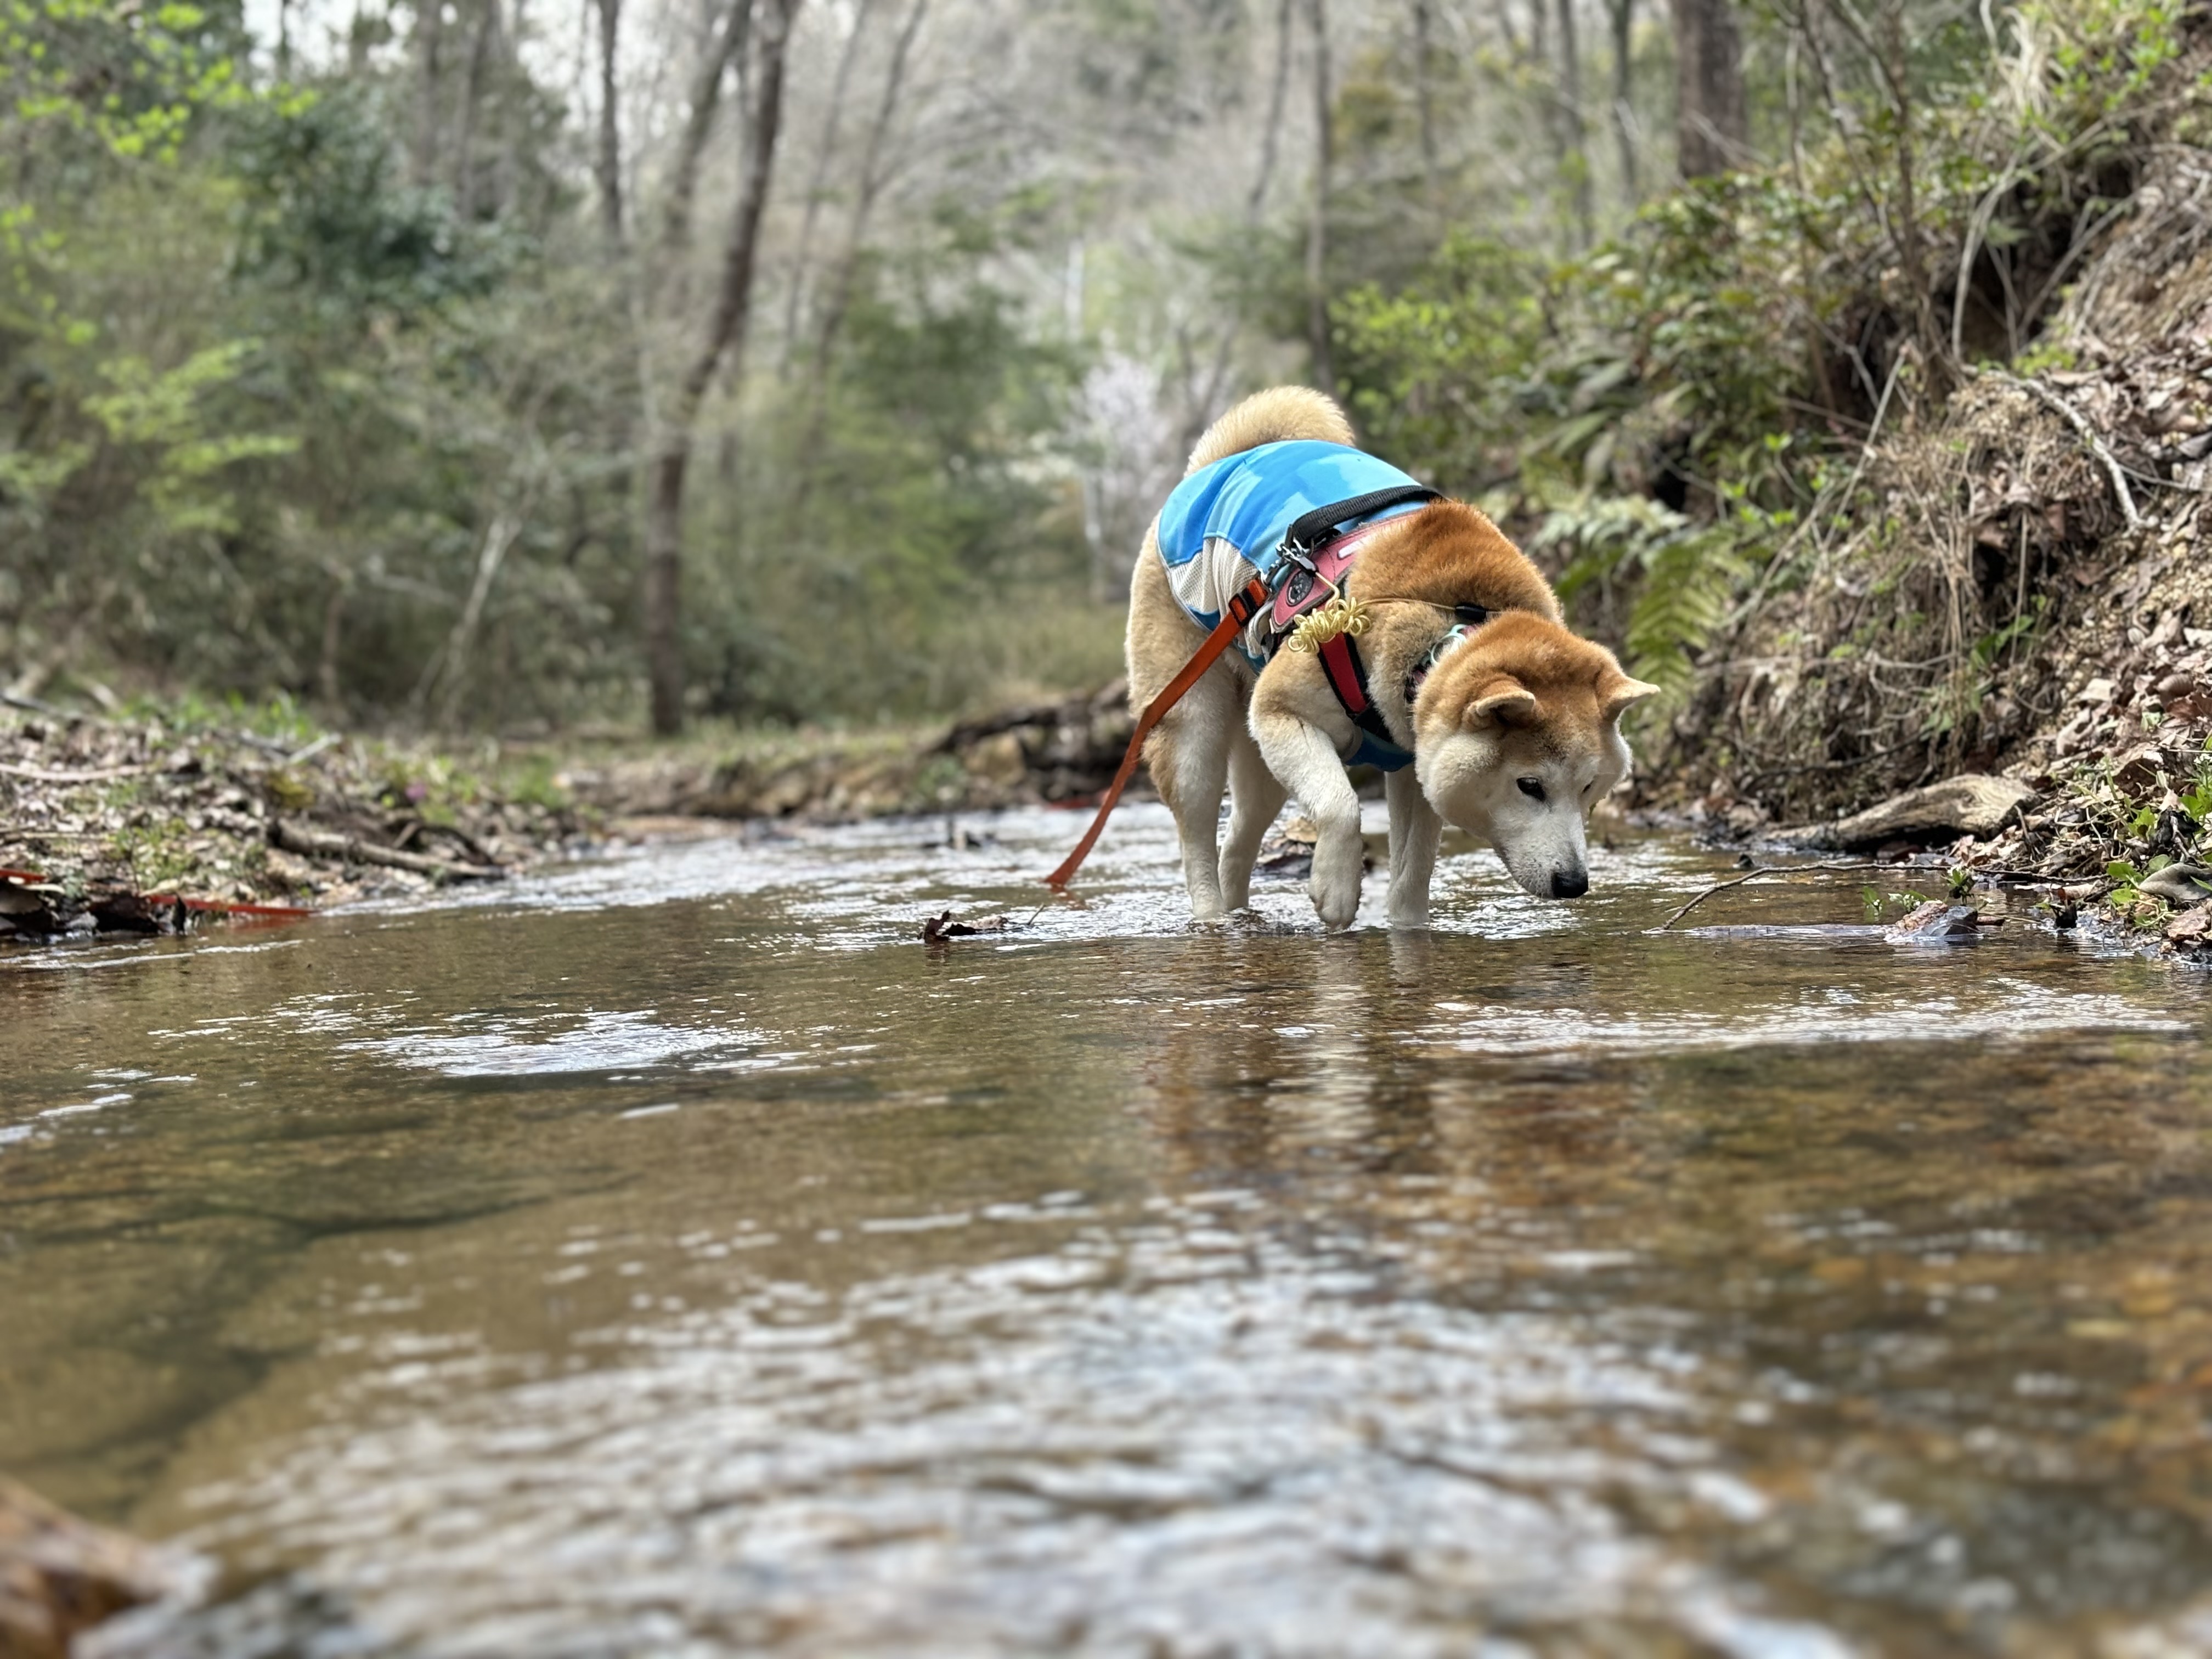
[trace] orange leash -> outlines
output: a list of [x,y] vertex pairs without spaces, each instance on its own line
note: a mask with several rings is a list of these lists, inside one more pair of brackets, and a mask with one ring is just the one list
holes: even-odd
[[240,902],[187,898],[171,893],[142,895],[147,903],[166,905],[181,902],[186,909],[197,913],[247,917],[266,920],[295,920],[313,917],[316,913],[310,909],[295,906]]
[[1224,614],[1189,661],[1143,711],[1115,777],[1102,799],[1095,817],[1074,850],[1044,881],[1054,889],[1064,888],[1092,850],[1139,761],[1145,740],[1169,711],[1227,650],[1248,622],[1271,599],[1267,582],[1256,577],[1231,599]]

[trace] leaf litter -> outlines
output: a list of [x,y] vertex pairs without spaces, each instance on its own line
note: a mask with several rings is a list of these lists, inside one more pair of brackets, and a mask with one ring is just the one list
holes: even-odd
[[86,935],[174,935],[215,917],[259,923],[290,920],[350,899],[503,877],[577,844],[586,827],[565,801],[514,798],[434,753],[333,733],[267,735],[173,714],[120,719],[35,705],[0,709],[0,940],[40,941]]

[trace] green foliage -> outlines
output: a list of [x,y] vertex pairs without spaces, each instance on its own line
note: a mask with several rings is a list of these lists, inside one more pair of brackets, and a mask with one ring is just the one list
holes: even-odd
[[836,374],[823,389],[794,384],[763,428],[778,438],[753,455],[738,498],[750,508],[743,520],[712,520],[705,544],[732,550],[702,569],[693,651],[717,713],[783,720],[891,717],[956,705],[1006,678],[1058,679],[1050,656],[1057,642],[1078,653],[1083,667],[1070,680],[1110,675],[1112,655],[1095,648],[1102,620],[1118,635],[1119,611],[1103,620],[1076,599],[1085,559],[1079,523],[1039,464],[1078,365],[1064,349],[1037,341],[1008,295],[983,284],[941,290],[909,270],[897,282],[874,268],[861,273]]
[[121,356],[101,366],[114,391],[86,398],[83,407],[101,425],[111,445],[142,452],[136,472],[161,528],[172,534],[234,531],[238,527],[234,501],[223,481],[237,462],[294,454],[300,444],[294,434],[222,432],[207,414],[209,395],[235,382],[257,346],[252,341],[230,341],[195,353],[173,369],[159,373],[137,356]]
[[1555,397],[1544,375],[1545,355],[1555,341],[1549,317],[1553,271],[1541,256],[1455,233],[1414,281],[1392,295],[1367,285],[1340,298],[1334,309],[1343,374],[1355,417],[1377,448],[1438,483],[1474,494],[1512,474],[1533,414],[1540,414]]
[[[0,1],[0,671],[65,653],[87,675],[259,699],[273,690],[328,718],[555,723],[637,706],[635,477],[676,334],[706,305],[708,254],[637,283],[595,223],[579,127],[517,56],[483,66],[498,87],[498,145],[426,156],[413,54],[389,51],[391,22],[363,16],[358,62],[293,87],[259,80],[229,11],[89,0]],[[2000,253],[2039,279],[2122,196],[2150,105],[2174,100],[2194,21],[2174,0],[2037,0],[2007,16],[2019,51],[1995,62],[1976,16],[1913,9],[1911,144],[1871,64],[1838,40],[1832,106],[1765,152],[1789,161],[1667,191],[1590,238],[1575,204],[1616,165],[1602,142],[1552,155],[1565,93],[1557,65],[1515,44],[1411,64],[1402,31],[1372,31],[1341,57],[1327,299],[1343,390],[1370,446],[1451,490],[1482,494],[1557,571],[1569,603],[1680,711],[1754,575],[1767,593],[1804,578],[1792,548],[1869,530],[1857,439],[1941,392],[1948,272]],[[977,154],[899,174],[852,270],[825,229],[804,263],[779,240],[763,268],[793,278],[788,340],[757,295],[748,373],[710,388],[693,459],[684,608],[689,666],[714,709],[749,719],[912,717],[1026,679],[1061,685],[1111,674],[1119,608],[1092,599],[1081,473],[1106,452],[1067,415],[1090,344],[1159,371],[1164,433],[1217,409],[1237,381],[1279,377],[1308,324],[1301,156],[1286,143],[1200,213],[1163,206],[1136,238],[1092,236],[1124,181],[1015,169],[989,187]],[[1132,151],[1241,100],[1272,36],[1261,14],[1217,0],[1066,0],[1051,9],[1087,119]],[[1962,672],[1909,714],[1932,732],[1965,729],[1984,689],[2035,642],[2039,612],[1952,643]],[[1838,643],[1834,660],[1868,661],[1936,607],[1889,568],[1875,574],[1883,624]],[[1430,121],[1491,100],[1510,112],[1498,146],[1428,145]],[[2057,362],[2026,318],[2011,338],[1964,338],[1964,355]],[[1632,41],[1631,86],[1663,102],[1664,30]],[[1895,179],[1911,162],[1917,248],[1905,246]],[[1752,54],[1760,109],[1779,105],[1765,36]],[[1089,237],[1088,275],[1054,298],[1074,238]]]
[[[2185,21],[2169,0],[2042,0],[2013,15],[2018,57],[1994,59],[1980,31],[1950,15],[1917,33],[1906,71],[1911,145],[1882,69],[1865,61],[1834,85],[1832,118],[1793,145],[1787,161],[1686,185],[1648,204],[1625,229],[1584,256],[1553,257],[1456,237],[1408,282],[1358,289],[1335,307],[1340,365],[1364,429],[1381,448],[1462,491],[1483,490],[1553,564],[1577,619],[1620,647],[1635,672],[1668,687],[1662,717],[1690,695],[1702,653],[1768,558],[1814,522],[1824,537],[1848,537],[1867,508],[1854,434],[1944,395],[1954,284],[1963,256],[2059,270],[2129,160],[2147,106],[2172,92]],[[1940,736],[1972,721],[1999,665],[2031,648],[2043,614],[2036,609],[1984,635],[1929,699],[1924,732]],[[2047,367],[2062,354],[2033,343],[2041,313],[2010,317],[2008,339]],[[2003,356],[2008,337],[1972,333],[1960,307],[1963,355]],[[1911,176],[1910,218],[1899,179]]]
[[300,748],[326,734],[293,696],[282,692],[255,699],[234,690],[216,699],[195,690],[159,700],[135,700],[125,706],[125,714],[140,720],[158,721],[185,736],[213,732],[245,733],[289,750]]
[[226,160],[240,185],[241,206],[234,269],[240,278],[317,309],[325,325],[359,326],[377,315],[412,319],[457,301],[485,298],[517,271],[526,252],[511,226],[472,224],[460,216],[444,191],[406,184],[368,91],[342,83],[307,96],[259,101],[240,112],[224,131]]
[[[634,714],[641,690],[635,482],[648,413],[629,295],[575,187],[562,110],[518,67],[502,92],[503,149],[424,163],[415,143],[419,90],[404,53],[295,87],[257,81],[240,39],[187,7],[132,9],[81,0],[0,0],[0,124],[15,157],[0,185],[0,679],[61,658],[85,679],[204,694],[208,718],[238,720],[226,698],[313,700],[322,717],[520,725]],[[950,191],[895,258],[815,276],[843,292],[834,343],[786,343],[789,369],[753,406],[742,388],[714,387],[696,454],[685,613],[692,669],[713,706],[759,719],[842,718],[947,708],[1002,678],[1107,678],[1118,625],[1082,598],[1088,563],[1066,466],[1052,451],[1078,356],[981,270],[1012,249],[1057,246],[1060,188],[1040,184],[987,201]],[[1132,16],[1135,37],[1154,39],[1175,20]]]
[[1661,714],[1679,707],[1694,680],[1694,658],[1727,616],[1735,586],[1749,568],[1741,549],[1741,526],[1735,519],[1702,525],[1649,498],[1595,495],[1585,490],[1551,505],[1529,541],[1532,552],[1551,555],[1562,567],[1557,586],[1563,603],[1572,605],[1593,586],[1626,586],[1636,594],[1624,630],[1629,671],[1662,687]]

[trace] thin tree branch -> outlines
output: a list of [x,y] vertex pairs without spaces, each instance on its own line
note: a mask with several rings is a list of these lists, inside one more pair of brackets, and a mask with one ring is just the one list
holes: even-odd
[[2018,378],[2001,371],[1982,371],[1988,376],[2031,396],[2064,420],[2077,434],[2106,471],[2129,528],[2134,532],[2142,529],[2144,523],[2128,484],[2126,471],[2085,416],[2055,392],[2036,382]]
[[1746,872],[1705,889],[1671,913],[1657,927],[1648,931],[1655,933],[1668,931],[1691,910],[1712,896],[1768,875],[1785,875],[1805,872],[1867,871],[1885,867],[1870,860],[1780,866],[1756,866]]

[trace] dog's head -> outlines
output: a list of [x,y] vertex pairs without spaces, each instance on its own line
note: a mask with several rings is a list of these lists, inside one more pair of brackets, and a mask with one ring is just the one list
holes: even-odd
[[1425,795],[1446,821],[1489,841],[1520,886],[1539,897],[1573,898],[1588,891],[1585,825],[1588,811],[1626,775],[1631,757],[1618,726],[1623,710],[1660,689],[1628,677],[1608,650],[1577,637],[1554,622],[1523,611],[1499,615],[1443,653],[1419,691],[1413,711],[1417,774]]

